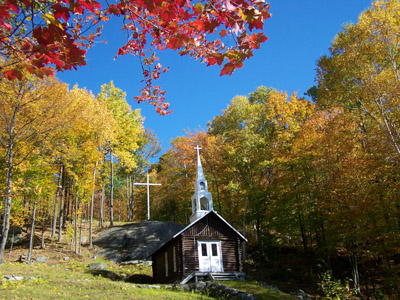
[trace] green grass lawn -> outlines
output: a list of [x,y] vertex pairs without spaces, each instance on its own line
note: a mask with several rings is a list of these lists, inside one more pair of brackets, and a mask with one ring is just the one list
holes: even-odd
[[[178,300],[195,299],[213,299],[202,295],[186,292],[182,292],[167,290],[163,285],[160,290],[155,289],[134,287],[134,284],[128,283],[121,281],[113,281],[107,278],[92,275],[88,272],[87,261],[80,262],[76,261],[66,262],[52,265],[35,263],[34,265],[29,265],[22,263],[10,263],[0,266],[0,274],[2,279],[4,275],[24,276],[24,280],[20,281],[1,281],[0,299],[90,299],[102,299],[109,300],[130,299],[134,300],[138,299],[174,299]],[[120,274],[130,273],[134,271],[132,266],[125,270],[108,262],[109,267],[108,269]],[[37,278],[34,280],[27,280],[28,275]],[[145,270],[140,270],[139,273],[146,273]]]

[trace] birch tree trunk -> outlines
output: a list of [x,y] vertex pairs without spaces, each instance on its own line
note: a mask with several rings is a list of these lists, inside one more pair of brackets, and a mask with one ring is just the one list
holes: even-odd
[[93,248],[92,236],[93,230],[93,213],[94,207],[95,189],[96,171],[98,163],[99,162],[96,162],[93,171],[93,187],[90,205],[90,212],[89,231],[89,248]]
[[126,206],[127,204],[126,209],[127,221],[130,222],[131,222],[130,211],[130,175],[128,176],[127,174],[126,179]]
[[30,237],[29,248],[28,253],[27,262],[31,262],[32,254],[32,250],[34,242],[34,241],[35,223],[37,206],[37,202],[35,199],[34,206],[32,216],[31,228],[30,233]]
[[111,166],[110,183],[110,209],[109,207],[110,213],[110,226],[113,226],[113,190],[114,186],[113,179],[113,153],[114,152],[110,151],[110,162]]
[[74,221],[74,234],[75,250],[75,254],[79,254],[78,251],[78,231],[77,225],[78,221],[78,205],[79,207],[78,200],[78,191],[76,191],[75,200],[75,204]]
[[58,180],[58,184],[56,193],[55,197],[54,206],[53,221],[52,226],[51,239],[54,239],[56,232],[57,219],[58,207],[59,195],[62,187],[61,186],[63,171],[63,165],[61,165],[60,168]]
[[101,197],[100,200],[100,211],[99,222],[99,226],[100,228],[104,228],[104,206],[105,190],[105,186],[103,186],[102,191]]

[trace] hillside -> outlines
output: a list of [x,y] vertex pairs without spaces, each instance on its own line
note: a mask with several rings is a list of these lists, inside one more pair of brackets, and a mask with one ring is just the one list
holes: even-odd
[[[27,253],[27,243],[14,247],[11,252],[7,252],[4,264],[0,266],[1,288],[1,299],[79,299],[83,298],[106,299],[112,298],[113,300],[128,299],[214,299],[205,295],[173,289],[168,285],[143,285],[140,281],[152,275],[151,267],[147,266],[127,264],[121,265],[102,258],[96,254],[97,249],[88,249],[87,245],[81,246],[81,254],[75,254],[70,243],[55,243],[46,237],[46,249],[41,249],[37,246],[33,249],[32,255],[34,259],[32,265],[20,261],[21,256],[25,257]],[[257,293],[257,299],[266,299],[285,300],[294,299],[286,294],[262,286],[252,281],[241,283],[236,283],[231,286],[250,293]],[[111,237],[110,233],[122,232],[130,228],[140,228],[140,224],[130,224],[107,229],[98,233],[96,240],[103,245]],[[104,263],[107,269],[102,271],[90,270],[89,263]],[[34,243],[39,246],[40,236],[38,231]],[[17,280],[8,280],[12,276]],[[115,239],[111,245],[116,246]],[[40,264],[39,260],[46,260]]]

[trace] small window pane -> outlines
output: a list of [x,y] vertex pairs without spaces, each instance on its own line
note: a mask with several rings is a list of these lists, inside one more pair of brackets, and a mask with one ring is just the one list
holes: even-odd
[[207,244],[203,243],[201,245],[202,256],[207,256]]
[[212,254],[212,256],[218,256],[217,244],[211,244]]

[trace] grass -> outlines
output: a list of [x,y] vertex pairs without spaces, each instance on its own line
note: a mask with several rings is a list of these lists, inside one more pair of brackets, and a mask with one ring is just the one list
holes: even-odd
[[[107,278],[92,275],[88,272],[87,261],[72,261],[55,265],[41,264],[37,263],[33,265],[29,265],[24,263],[10,263],[0,266],[0,273],[2,276],[7,275],[24,276],[24,280],[20,281],[1,281],[0,299],[108,299],[118,300],[123,299],[175,299],[179,300],[194,299],[211,299],[204,296],[190,293],[167,290],[163,287],[159,290],[147,288],[139,288],[132,284],[120,281],[113,281]],[[130,271],[114,266],[114,269],[118,268],[120,272],[128,273],[133,270],[131,266]],[[28,275],[37,278],[34,280],[27,280]]]
[[[160,290],[148,288],[140,288],[131,283],[120,281],[112,281],[111,279],[93,275],[89,271],[88,264],[94,262],[104,262],[107,266],[107,270],[121,276],[128,277],[134,274],[152,275],[151,267],[130,265],[120,266],[100,258],[93,259],[93,252],[82,246],[82,255],[77,255],[72,252],[68,244],[47,243],[46,249],[34,248],[32,257],[47,256],[47,263],[39,263],[29,264],[17,262],[19,255],[27,253],[26,248],[16,248],[9,259],[6,254],[4,264],[0,266],[0,300],[11,299],[30,299],[34,300],[47,299],[94,299],[117,300],[128,299],[132,300],[159,299],[168,300],[213,299],[202,295],[187,292],[168,290],[162,284]],[[2,280],[5,275],[24,276],[24,281],[10,281]],[[29,275],[36,278],[33,280],[28,280]],[[63,260],[66,256],[69,260]]]
[[220,283],[222,284],[243,291],[254,294],[258,300],[292,300],[296,299],[296,298],[282,292],[272,290],[258,284],[254,281],[225,281]]

